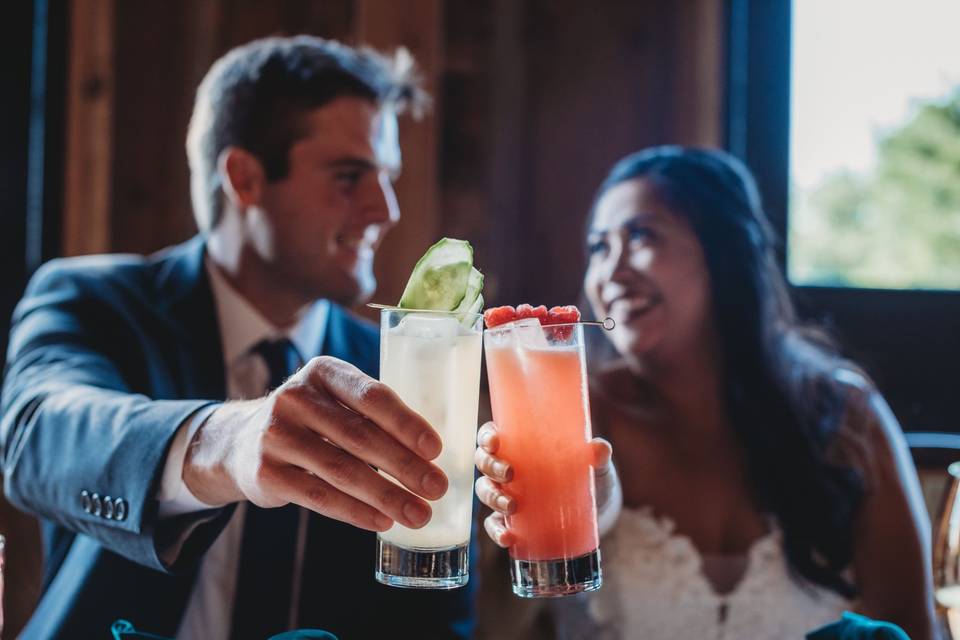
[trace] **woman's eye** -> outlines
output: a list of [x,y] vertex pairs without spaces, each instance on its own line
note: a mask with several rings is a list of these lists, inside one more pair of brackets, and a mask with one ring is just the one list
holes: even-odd
[[636,227],[629,230],[629,240],[632,242],[645,242],[655,238],[655,234],[653,230],[647,227]]
[[602,240],[597,240],[588,243],[587,248],[588,254],[591,256],[599,254],[604,253],[608,250],[608,245],[606,241]]

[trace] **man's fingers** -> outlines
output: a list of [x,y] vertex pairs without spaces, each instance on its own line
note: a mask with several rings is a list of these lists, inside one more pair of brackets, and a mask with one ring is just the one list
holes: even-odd
[[515,543],[515,536],[507,529],[503,515],[495,512],[485,518],[484,523],[485,530],[490,538],[499,546],[506,549]]
[[[312,431],[357,458],[386,472],[410,490],[428,499],[438,499],[446,492],[448,485],[447,477],[438,466],[425,460],[370,420],[333,400],[324,393],[304,384],[287,387],[276,399],[284,405],[279,412],[282,420],[307,427]],[[273,429],[280,440],[294,433],[285,426]],[[279,443],[287,448],[303,446],[298,443]]]
[[275,437],[270,441],[269,454],[310,472],[339,490],[371,506],[392,519],[412,528],[422,527],[429,521],[432,511],[427,502],[379,474],[368,465],[347,452],[332,445],[310,430],[298,427],[287,427],[285,436]]
[[478,429],[477,445],[489,454],[495,454],[499,448],[499,437],[496,430],[496,425],[492,422],[487,422]]
[[427,460],[431,460],[440,454],[442,443],[440,437],[424,418],[405,405],[393,390],[383,383],[371,378],[349,363],[330,357],[320,357],[313,360],[306,366],[308,378],[315,386],[325,389],[334,399],[353,411],[369,419],[409,449]]
[[272,472],[279,484],[283,485],[292,502],[322,515],[371,531],[385,531],[392,526],[393,520],[378,510],[337,489],[327,482],[302,470],[292,466],[278,465]]
[[513,479],[513,470],[507,463],[492,456],[480,448],[475,449],[475,465],[483,474],[498,482],[506,483]]
[[495,510],[506,515],[510,515],[514,512],[516,507],[514,499],[503,493],[499,485],[485,476],[480,476],[475,483],[475,490],[476,494],[482,503]]
[[592,463],[591,463],[596,473],[604,473],[609,470],[607,469],[612,457],[612,447],[608,441],[600,437],[596,437],[590,442]]

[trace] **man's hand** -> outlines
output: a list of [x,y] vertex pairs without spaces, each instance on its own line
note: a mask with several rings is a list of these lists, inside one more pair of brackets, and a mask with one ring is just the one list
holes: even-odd
[[[315,358],[271,394],[258,400],[226,403],[212,413],[196,433],[187,451],[182,478],[192,493],[207,504],[224,504],[245,499],[261,507],[277,507],[292,502],[321,514],[369,530],[386,531],[395,521],[416,529],[429,522],[431,510],[424,498],[435,500],[445,493],[449,482],[438,466],[427,461],[437,458],[442,446],[440,437],[423,418],[406,406],[392,390],[345,362],[329,357]],[[379,474],[372,467],[379,468],[398,480],[403,487]]]
[[[512,514],[516,509],[515,500],[501,491],[501,485],[509,483],[513,474],[512,468],[505,462],[495,456],[500,446],[495,424],[489,421],[480,428],[477,439],[478,446],[475,452],[475,464],[482,474],[475,482],[475,491],[479,500],[494,511],[484,519],[484,528],[492,540],[500,547],[508,548],[516,542],[513,534],[506,525],[505,516]],[[604,439],[597,437],[590,441],[592,460],[596,483],[598,518],[602,520],[603,514],[611,508],[619,509],[619,504],[612,505],[619,495],[619,482],[611,461],[612,453],[611,445]]]

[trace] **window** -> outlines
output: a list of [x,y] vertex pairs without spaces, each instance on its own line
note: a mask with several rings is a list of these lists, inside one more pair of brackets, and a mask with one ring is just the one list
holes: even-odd
[[[824,324],[838,339],[845,353],[864,366],[887,398],[905,430],[960,432],[955,396],[960,374],[960,235],[960,142],[947,126],[918,136],[924,143],[907,145],[909,161],[892,167],[916,179],[884,191],[871,184],[883,167],[883,142],[902,129],[925,128],[932,108],[938,125],[960,116],[940,107],[955,99],[960,77],[960,38],[954,33],[960,21],[960,3],[956,0],[917,0],[913,2],[870,2],[863,0],[726,0],[728,45],[726,140],[728,149],[747,163],[757,178],[766,209],[786,251],[781,257],[804,317]],[[855,214],[839,220],[859,227],[844,229],[796,200],[813,196],[800,190],[817,187],[820,179],[846,172],[879,191],[868,198],[851,197],[849,202],[871,204],[846,207]],[[848,131],[859,129],[866,142],[866,161],[856,162],[855,144],[837,144]],[[895,224],[873,218],[862,224],[858,216],[878,216],[874,198],[896,213]],[[816,260],[831,251],[845,259],[831,264]],[[869,100],[860,99],[865,91],[881,91]],[[895,208],[886,204],[886,199],[902,198]],[[887,94],[894,106],[881,108]],[[938,206],[936,216],[924,209]],[[842,254],[858,250],[855,259]]]
[[791,282],[800,285],[894,289],[960,289],[960,36],[960,3],[955,0],[914,0],[910,2],[877,2],[873,0],[794,0],[792,10],[792,32],[787,270]]

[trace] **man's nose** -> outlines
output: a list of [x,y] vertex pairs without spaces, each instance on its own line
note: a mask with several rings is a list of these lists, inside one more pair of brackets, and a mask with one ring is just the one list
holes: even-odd
[[391,179],[386,171],[379,171],[377,177],[376,185],[369,190],[363,209],[369,223],[387,226],[392,226],[400,220],[400,209]]

